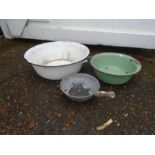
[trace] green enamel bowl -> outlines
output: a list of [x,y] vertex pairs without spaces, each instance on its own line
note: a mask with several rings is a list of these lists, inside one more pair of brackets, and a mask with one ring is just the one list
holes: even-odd
[[94,55],[91,59],[90,63],[91,65],[94,69],[96,76],[102,81],[109,84],[118,85],[123,84],[127,82],[136,74],[141,70],[141,65],[139,61],[132,57],[128,55],[119,53],[113,53],[107,52],[109,53],[101,53]]

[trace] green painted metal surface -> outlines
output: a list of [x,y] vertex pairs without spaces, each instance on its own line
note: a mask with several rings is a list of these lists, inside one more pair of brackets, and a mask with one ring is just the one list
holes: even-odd
[[119,53],[112,53],[108,52],[110,53],[101,53],[94,55],[91,59],[90,63],[93,68],[94,68],[96,76],[102,81],[109,84],[123,84],[129,81],[132,77],[134,75],[140,71],[141,69],[141,65],[139,61],[132,57],[131,56]]

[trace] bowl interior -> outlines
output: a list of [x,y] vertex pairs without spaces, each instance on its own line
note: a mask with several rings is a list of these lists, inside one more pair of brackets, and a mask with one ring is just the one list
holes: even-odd
[[100,86],[100,85],[97,79],[90,75],[81,73],[76,73],[71,75],[67,77],[66,77],[61,81],[60,86],[61,90],[68,96],[69,96],[73,98],[82,98],[94,95],[96,92],[97,91],[99,90]]
[[116,53],[100,53],[102,54],[97,54],[91,58],[91,64],[95,69],[100,71],[106,73],[114,75],[129,75],[137,73],[141,69],[141,65],[139,61],[132,57],[124,54]]
[[[46,66],[46,64],[49,64],[53,66],[65,65],[67,61],[71,63],[74,63],[82,60],[86,58],[89,54],[89,49],[85,46],[81,44],[72,42],[58,41],[59,42],[53,42],[41,44],[34,47],[33,47],[26,52],[24,56],[27,61],[33,64],[39,65]],[[58,62],[55,61],[58,60]]]

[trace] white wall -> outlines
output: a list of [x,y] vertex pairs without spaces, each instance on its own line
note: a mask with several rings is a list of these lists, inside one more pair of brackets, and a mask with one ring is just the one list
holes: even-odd
[[[66,40],[75,41],[88,44],[100,44],[105,45],[135,47],[148,48],[155,49],[155,20],[126,20],[112,19],[106,20],[94,19],[83,20],[81,19],[77,20],[71,19],[64,20],[60,19],[44,20],[36,20],[31,19],[23,22],[18,20],[15,21],[7,20],[7,24],[10,30],[12,38],[28,38],[46,40]],[[20,27],[23,26],[23,29]]]

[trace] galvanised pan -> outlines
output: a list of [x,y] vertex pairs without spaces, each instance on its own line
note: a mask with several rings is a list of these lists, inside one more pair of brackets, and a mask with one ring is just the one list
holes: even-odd
[[115,93],[112,91],[107,92],[105,91],[99,91],[100,87],[99,81],[94,77],[90,75],[82,73],[76,73],[62,79],[62,81],[60,83],[60,88],[65,95],[72,100],[80,102],[85,101],[89,99],[94,96],[100,97],[105,96],[112,98],[116,97],[115,96]]

